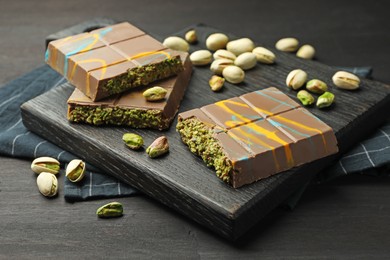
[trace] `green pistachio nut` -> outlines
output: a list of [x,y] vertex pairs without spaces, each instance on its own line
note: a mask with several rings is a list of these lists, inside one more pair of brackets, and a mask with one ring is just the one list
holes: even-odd
[[325,93],[318,97],[317,103],[316,104],[318,108],[322,108],[329,107],[334,101],[334,94],[333,94],[330,92],[325,92]]
[[77,159],[73,159],[68,165],[66,169],[66,177],[72,182],[78,182],[82,180],[85,174],[85,170],[86,168],[85,163],[81,160]]
[[320,80],[316,79],[311,79],[313,80],[308,81],[306,85],[306,89],[311,92],[314,93],[318,94],[322,94],[328,90],[328,87],[326,83]]
[[139,149],[143,146],[144,142],[143,138],[139,135],[132,133],[125,133],[122,138],[122,139],[128,147],[134,150],[138,150]]
[[31,169],[36,173],[39,174],[43,172],[48,172],[53,174],[57,174],[58,173],[60,169],[60,165],[59,161],[53,158],[49,157],[39,157],[34,160],[31,165]]
[[158,138],[147,148],[146,152],[151,158],[155,158],[164,154],[168,152],[169,151],[169,147],[168,140],[165,136],[162,136]]
[[117,202],[113,202],[106,204],[97,209],[96,213],[98,217],[102,218],[106,218],[119,217],[123,215],[123,207],[121,203]]
[[143,95],[147,101],[158,101],[164,99],[167,93],[167,90],[161,87],[157,86],[150,88],[143,92]]
[[304,106],[308,106],[313,104],[315,101],[314,97],[307,91],[305,90],[300,90],[297,94],[297,98],[299,99]]
[[220,90],[223,86],[225,81],[225,79],[216,75],[213,75],[209,81],[209,85],[211,89],[211,90],[215,92]]

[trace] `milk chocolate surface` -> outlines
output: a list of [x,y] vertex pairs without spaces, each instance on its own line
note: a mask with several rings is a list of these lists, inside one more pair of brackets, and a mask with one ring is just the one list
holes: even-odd
[[[141,87],[97,101],[93,101],[78,89],[76,88],[68,100],[68,117],[69,121],[79,123],[85,123],[95,125],[117,125],[130,126],[136,128],[150,128],[162,130],[169,127],[178,109],[190,79],[192,71],[192,67],[187,53],[181,53],[181,58],[184,65],[184,71],[173,77],[155,82],[149,86]],[[145,99],[142,93],[147,89],[154,86],[159,86],[167,90],[167,94],[164,100],[152,102]]]
[[114,94],[120,93],[130,88],[140,86],[144,86],[154,81],[170,77],[179,73],[183,68],[180,57],[180,52],[170,50],[166,48],[159,42],[139,29],[126,22],[95,30],[90,32],[72,36],[50,42],[45,57],[46,62],[54,69],[64,76],[72,84],[92,100],[96,101]]
[[[209,166],[214,166],[219,177],[236,188],[256,181],[272,175],[338,152],[337,141],[332,129],[323,122],[279,90],[273,87],[253,92],[234,98],[222,101],[196,109],[179,114],[179,120],[177,128],[184,142],[191,147],[191,151],[201,156]],[[196,140],[202,140],[206,145],[202,146],[202,143]]]

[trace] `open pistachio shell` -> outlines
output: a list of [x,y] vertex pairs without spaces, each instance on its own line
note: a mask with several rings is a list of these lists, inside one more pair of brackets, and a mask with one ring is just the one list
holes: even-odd
[[78,159],[73,159],[68,165],[66,169],[66,177],[72,182],[78,182],[82,180],[84,176],[86,167],[84,162],[83,161]]
[[32,161],[31,167],[32,171],[38,174],[42,173],[43,172],[48,172],[53,174],[57,174],[60,170],[60,162],[57,160],[53,158],[49,157],[39,157]]

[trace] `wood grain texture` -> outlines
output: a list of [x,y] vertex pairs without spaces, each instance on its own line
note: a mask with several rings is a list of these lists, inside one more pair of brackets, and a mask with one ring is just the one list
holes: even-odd
[[[312,178],[314,174],[334,160],[336,156],[329,157],[277,175],[262,181],[237,189],[229,187],[216,178],[213,170],[206,167],[200,158],[194,156],[182,142],[175,130],[176,120],[167,133],[147,130],[136,130],[118,127],[93,127],[85,125],[70,124],[66,119],[66,101],[72,90],[72,86],[66,84],[22,105],[23,122],[29,129],[77,155],[116,177],[136,187],[152,197],[227,238],[234,240],[242,235],[270,211],[278,205],[302,185]],[[331,78],[336,70],[317,62],[298,59],[291,54],[284,53],[273,50],[277,56],[277,64],[269,66],[258,64],[256,68],[247,72],[245,82],[237,86],[228,84],[221,93],[212,93],[207,83],[212,74],[208,67],[195,68],[188,90],[179,111],[184,111],[245,93],[271,86],[277,87],[295,100],[296,92],[285,88],[285,78],[292,69],[300,68],[308,72],[310,78],[318,78],[332,85]],[[372,117],[375,112],[390,109],[390,87],[380,83],[363,79],[360,90],[353,92],[340,90],[333,87],[331,91],[336,94],[336,103],[331,109],[321,110],[310,107],[310,111],[333,128],[338,139],[341,153],[378,126],[387,116],[383,114]],[[122,142],[121,137],[124,133],[129,131],[137,133],[144,137],[146,144],[150,144],[155,138],[163,134],[168,136],[171,149],[168,156],[155,160],[149,158],[142,152],[129,151]],[[204,48],[205,39],[211,33],[220,31],[203,25],[187,27],[176,35],[182,35],[190,28],[195,28],[199,36],[199,44],[192,47],[191,51]],[[231,39],[237,38],[229,34]]]

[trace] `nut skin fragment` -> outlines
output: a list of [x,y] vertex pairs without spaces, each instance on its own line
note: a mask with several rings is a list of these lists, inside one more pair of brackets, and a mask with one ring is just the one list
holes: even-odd
[[295,90],[296,90],[302,87],[305,83],[307,79],[307,73],[304,71],[300,69],[296,69],[296,70],[291,71],[288,75],[286,79],[286,85],[291,88]]
[[359,88],[360,83],[360,79],[355,75],[351,73],[344,71],[339,71],[335,73],[332,78],[333,82],[336,86],[336,87],[347,90],[354,90]]
[[188,52],[189,50],[189,44],[184,39],[177,36],[170,36],[163,41],[163,44],[164,46],[173,50]]
[[243,81],[245,77],[245,73],[240,67],[232,65],[225,68],[222,72],[223,77],[229,82],[233,84],[237,84],[242,82]]
[[192,30],[188,31],[185,35],[185,39],[188,43],[193,44],[195,44],[197,41],[197,34],[195,30]]
[[210,51],[206,50],[199,50],[194,52],[190,55],[190,59],[193,65],[197,66],[201,66],[210,64],[212,60],[212,55]]
[[60,162],[57,160],[53,158],[49,157],[39,157],[32,161],[31,167],[32,171],[38,174],[42,173],[43,172],[48,172],[53,174],[57,174],[59,172],[60,168]]
[[306,85],[306,89],[311,92],[314,93],[318,94],[322,94],[328,90],[328,87],[326,83],[320,80],[316,79],[311,79],[313,80],[308,81]]
[[146,150],[146,152],[149,156],[151,158],[155,158],[160,156],[168,152],[169,150],[169,145],[168,140],[165,136],[161,136],[154,141],[153,142]]
[[332,105],[334,101],[334,94],[330,92],[325,92],[325,93],[318,97],[316,105],[319,108],[323,108],[328,107]]
[[52,197],[56,195],[58,190],[58,181],[55,175],[51,173],[47,172],[41,172],[37,178],[37,185],[39,190],[42,195],[48,197]]
[[132,133],[125,133],[122,138],[122,139],[128,147],[134,150],[138,150],[139,149],[143,146],[144,142],[143,138],[139,135]]
[[275,61],[275,54],[271,51],[263,47],[257,47],[252,50],[252,53],[256,55],[256,58],[258,62],[265,64],[273,64]]
[[225,79],[221,77],[214,75],[213,75],[209,81],[209,85],[212,91],[216,92],[222,89],[223,85],[224,85]]
[[212,51],[217,51],[217,50],[225,48],[229,40],[228,36],[222,33],[213,33],[207,37],[206,42],[207,49],[211,50]]
[[299,41],[295,38],[290,37],[288,38],[283,38],[278,41],[277,42],[275,46],[278,50],[286,52],[294,52],[298,49],[299,45]]
[[70,162],[69,163],[66,169],[66,177],[72,182],[78,182],[82,180],[84,178],[86,167],[85,163],[81,160],[77,159],[75,159]]
[[148,101],[159,101],[165,98],[166,94],[167,94],[167,90],[161,87],[157,86],[150,88],[143,92],[143,94],[144,98]]
[[297,98],[299,99],[304,106],[308,106],[313,104],[315,101],[314,97],[307,91],[305,90],[300,90],[297,94]]
[[106,218],[121,217],[123,214],[123,207],[121,203],[117,202],[112,202],[107,204],[106,204],[97,209],[96,213],[99,218]]
[[314,47],[308,44],[307,44],[300,47],[296,54],[297,57],[310,60],[311,59],[313,59],[315,55],[315,51]]

